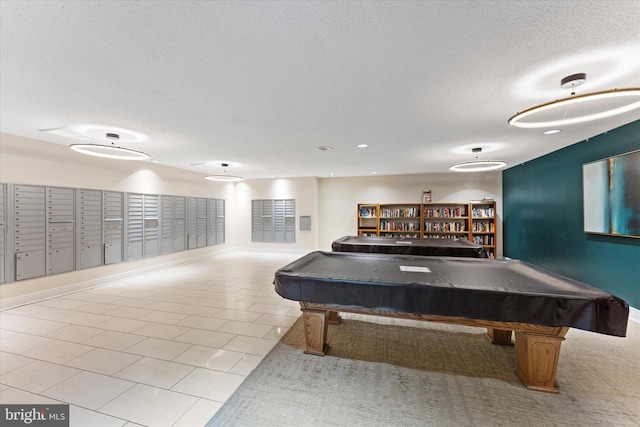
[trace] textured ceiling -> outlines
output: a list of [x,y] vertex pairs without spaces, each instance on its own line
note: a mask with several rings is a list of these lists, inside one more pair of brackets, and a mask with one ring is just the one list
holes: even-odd
[[[121,145],[147,152],[165,165],[207,173],[221,173],[220,163],[229,162],[228,172],[250,178],[317,176],[356,176],[446,172],[451,164],[474,159],[472,147],[484,147],[478,158],[506,160],[510,167],[640,118],[640,110],[582,125],[565,126],[559,134],[544,136],[541,129],[515,129],[506,124],[510,116],[534,105],[570,95],[559,83],[563,76],[585,72],[588,82],[578,88],[578,94],[614,88],[640,87],[640,1],[564,1],[284,2],[90,1],[0,2],[0,131],[69,146],[77,140],[40,130],[60,127],[77,132],[75,125],[100,125],[143,133],[149,140]],[[332,146],[332,151],[317,151],[317,146]]]

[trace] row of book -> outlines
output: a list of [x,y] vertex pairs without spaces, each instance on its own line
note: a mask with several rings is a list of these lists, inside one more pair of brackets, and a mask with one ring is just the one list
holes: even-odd
[[425,233],[424,238],[439,239],[466,239],[466,236],[456,235],[448,235],[434,234],[426,235]]
[[380,221],[380,231],[420,231],[420,224],[416,222],[402,221]]
[[435,218],[444,217],[464,217],[467,215],[465,209],[458,207],[454,208],[424,208],[424,216],[428,218],[435,217]]
[[373,218],[377,217],[377,211],[376,207],[361,207],[360,209],[359,216],[362,217],[369,218]]
[[475,232],[494,232],[494,224],[495,223],[486,221],[484,222],[478,221],[474,221],[472,227],[472,231]]
[[473,236],[473,237],[472,241],[477,244],[484,245],[494,245],[494,236],[490,235],[483,235],[481,236]]
[[412,208],[380,208],[380,216],[389,218],[393,217],[397,218],[404,217],[420,217],[420,207],[414,207]]
[[493,208],[475,208],[475,206],[472,210],[472,217],[475,218],[490,218],[494,217],[495,213],[495,209]]
[[424,224],[424,231],[432,231],[453,232],[465,232],[465,222],[436,222],[426,221]]

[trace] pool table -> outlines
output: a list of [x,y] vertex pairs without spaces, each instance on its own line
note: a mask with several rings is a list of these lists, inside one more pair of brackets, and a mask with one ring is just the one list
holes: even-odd
[[306,353],[324,355],[327,349],[328,311],[338,311],[448,323],[487,328],[487,335],[493,344],[511,344],[511,336],[514,331],[518,378],[531,390],[558,393],[555,381],[561,343],[570,327],[621,337],[626,335],[629,307],[626,302],[604,291],[517,260],[492,260],[481,258],[432,257],[401,255],[327,252],[317,251],[308,254],[276,271],[274,281],[276,292],[283,297],[300,303],[305,327]]
[[414,255],[423,256],[443,256],[487,258],[487,253],[483,246],[472,242],[466,239],[449,239],[415,238],[371,237],[345,236],[332,242],[332,252],[341,252],[375,253],[392,254]]

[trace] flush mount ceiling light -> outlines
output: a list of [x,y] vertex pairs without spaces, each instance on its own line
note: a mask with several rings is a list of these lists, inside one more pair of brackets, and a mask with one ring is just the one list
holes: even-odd
[[242,181],[245,179],[239,176],[229,175],[226,174],[226,169],[230,165],[227,163],[221,163],[220,165],[223,169],[223,174],[217,174],[205,176],[205,179],[213,181],[234,182]]
[[[112,159],[125,160],[146,160],[150,158],[148,154],[143,152],[117,146],[115,144],[111,145],[84,143],[74,144],[69,146],[70,149],[83,154]],[[110,140],[119,140],[119,135],[114,133],[107,133],[106,138]]]
[[586,73],[578,73],[566,77],[561,80],[561,88],[572,88],[570,97],[539,105],[518,113],[508,119],[508,124],[515,127],[524,128],[549,128],[581,123],[609,117],[631,111],[640,108],[640,88],[616,89],[580,95],[575,95],[575,88],[586,81]]
[[[505,167],[507,163],[503,161],[493,160],[477,160],[476,156],[476,160],[467,162],[460,163],[452,165],[449,169],[456,172],[477,172],[495,170]],[[480,153],[482,150],[482,148],[473,148],[472,151],[474,153]]]

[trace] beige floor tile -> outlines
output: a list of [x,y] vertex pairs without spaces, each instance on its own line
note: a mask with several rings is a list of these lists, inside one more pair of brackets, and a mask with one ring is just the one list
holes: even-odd
[[180,393],[149,386],[138,384],[133,387],[101,408],[100,412],[147,426],[160,427],[171,426],[182,417],[198,402],[198,398]]
[[289,316],[275,315],[267,314],[263,314],[257,319],[253,322],[255,323],[273,326],[284,326],[289,327],[293,325],[297,319]]
[[270,328],[270,329],[262,338],[278,341],[279,341],[290,328],[291,327],[283,326],[277,326]]
[[[29,321],[25,322],[14,325],[11,330],[18,332],[26,333],[34,335],[42,335],[46,333],[66,326],[65,323],[58,322],[49,320],[39,319],[32,319]],[[4,324],[2,327],[5,328]]]
[[228,372],[240,375],[247,376],[254,370],[263,359],[263,356],[259,356],[250,354],[245,354]]
[[115,307],[114,305],[98,303],[88,302],[78,306],[73,309],[76,311],[86,312],[90,313],[103,314],[114,309]]
[[57,399],[89,409],[96,410],[100,408],[136,384],[135,383],[99,374],[84,371],[41,392],[45,396]]
[[16,332],[14,332],[3,337],[0,341],[0,350],[11,353],[20,354],[53,341],[52,339]]
[[102,314],[82,313],[77,314],[65,319],[65,322],[68,323],[86,326],[94,326],[100,323],[102,323],[112,318],[111,316],[101,315]]
[[182,379],[194,369],[194,366],[189,366],[184,364],[171,362],[145,357],[131,364],[125,368],[114,374],[115,377],[125,379],[139,383],[162,388],[169,389]]
[[7,312],[2,312],[0,315],[0,326],[4,329],[13,330],[15,326],[34,320],[32,319],[34,318],[26,316],[14,314],[10,314]]
[[252,354],[260,356],[265,356],[273,347],[277,341],[267,339],[242,336],[237,336],[221,348],[225,349],[240,352]]
[[124,350],[132,346],[145,339],[143,336],[114,331],[105,331],[83,342],[85,344],[108,349],[117,350]]
[[172,360],[192,346],[190,344],[154,338],[145,338],[145,339],[127,349],[127,352],[144,356],[162,359],[165,360]]
[[78,306],[85,304],[85,302],[71,299],[66,299],[61,297],[46,300],[36,303],[38,305],[49,307],[64,309],[72,309]]
[[216,330],[228,322],[228,320],[216,318],[201,316],[189,316],[176,323],[176,325],[186,326],[192,328],[204,329],[209,330]]
[[278,315],[287,315],[291,310],[291,308],[287,307],[278,306],[262,304],[255,304],[247,309],[247,311]]
[[5,373],[9,372],[14,369],[19,368],[25,365],[34,361],[33,359],[15,354],[4,352],[0,352],[0,375],[4,375]]
[[2,383],[16,388],[35,393],[39,393],[63,381],[80,373],[80,370],[43,361],[36,361],[13,370],[2,376]]
[[94,326],[95,327],[114,331],[123,332],[131,332],[144,326],[149,323],[141,320],[118,317],[113,317],[109,319]]
[[133,331],[134,334],[146,336],[171,340],[184,333],[190,329],[190,328],[180,326],[158,323],[148,323],[148,324],[140,328]]
[[198,316],[211,317],[223,310],[220,308],[206,307],[202,306],[188,305],[183,308],[177,310],[177,313],[181,313]]
[[148,314],[152,310],[142,309],[137,307],[121,306],[117,306],[106,312],[105,314],[116,317],[121,317],[134,319],[138,318],[143,315]]
[[123,297],[111,303],[114,305],[126,307],[139,308],[149,304],[148,300],[142,298],[128,297]]
[[139,360],[141,356],[100,348],[98,348],[66,362],[65,365],[79,369],[107,375],[111,375]]
[[0,404],[25,404],[26,401],[30,404],[58,404],[62,402],[37,394],[11,387],[8,387],[0,391]]
[[58,364],[62,364],[94,349],[94,347],[81,344],[58,340],[52,342],[39,347],[35,348],[23,353],[23,355],[32,358]]
[[75,405],[70,405],[69,410],[69,427],[89,427],[87,426],[96,427],[123,427],[128,421],[102,414],[98,412],[85,409]]
[[199,368],[198,367],[172,388],[172,390],[220,402],[225,402],[244,380],[244,376]]
[[271,326],[254,323],[235,321],[229,321],[217,330],[223,332],[239,335],[249,336],[256,337],[260,338],[267,334],[271,328]]
[[214,317],[229,320],[249,322],[253,322],[260,317],[261,313],[253,312],[249,312],[237,310],[228,310],[224,310],[214,316]]
[[172,427],[185,427],[204,426],[222,406],[222,403],[205,399],[200,399],[197,403],[184,414]]
[[155,301],[157,302],[152,302],[144,306],[144,308],[152,310],[172,312],[175,312],[185,307],[188,304],[184,304],[169,302]]
[[68,325],[45,334],[43,335],[48,338],[74,342],[81,342],[99,334],[105,331],[101,329],[78,325]]
[[173,340],[176,341],[205,346],[217,348],[221,348],[232,339],[236,335],[226,333],[197,329],[191,329]]
[[174,324],[189,316],[186,314],[180,313],[176,313],[164,311],[151,311],[151,312],[139,317],[138,319],[152,322],[170,324]]
[[238,363],[246,354],[238,352],[214,348],[195,345],[173,360],[185,364],[227,372]]

